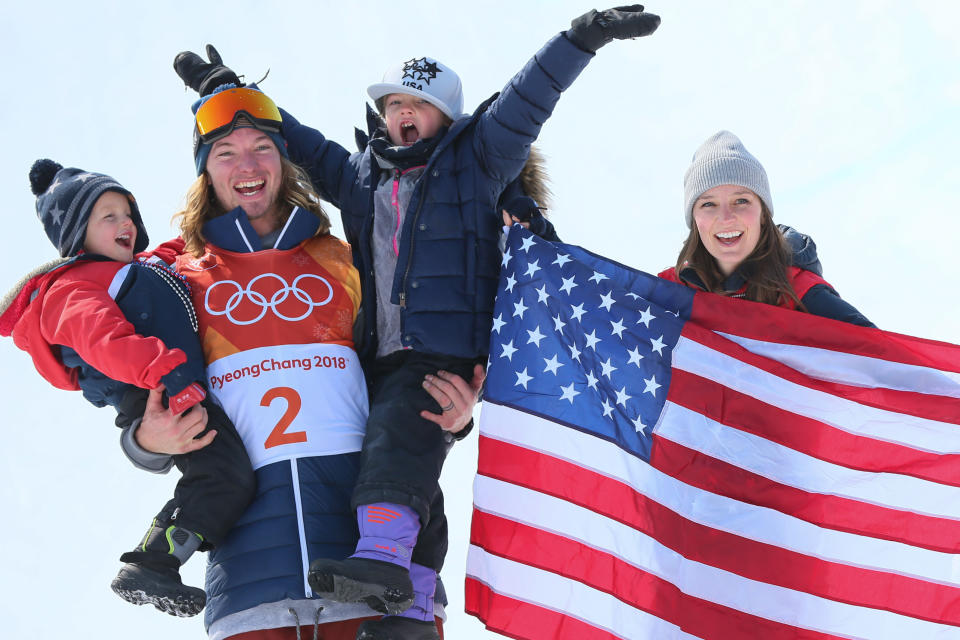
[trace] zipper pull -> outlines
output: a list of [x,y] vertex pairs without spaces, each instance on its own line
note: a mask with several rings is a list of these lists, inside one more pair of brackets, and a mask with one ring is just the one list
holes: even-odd
[[405,300],[406,296],[405,292],[401,292],[399,295],[400,306],[401,308],[405,308]]

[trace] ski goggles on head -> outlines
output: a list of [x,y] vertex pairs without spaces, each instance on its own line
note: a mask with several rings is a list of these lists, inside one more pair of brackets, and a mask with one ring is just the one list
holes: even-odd
[[274,102],[265,94],[258,90],[247,88],[225,89],[212,95],[197,110],[195,116],[197,132],[201,142],[206,143],[233,129],[238,119],[244,117],[250,120],[255,127],[279,132],[282,120],[280,113]]

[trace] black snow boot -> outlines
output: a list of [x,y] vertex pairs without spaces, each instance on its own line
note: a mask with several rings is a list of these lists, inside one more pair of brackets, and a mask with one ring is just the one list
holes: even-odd
[[202,543],[200,536],[187,530],[168,523],[162,525],[154,521],[140,545],[135,550],[121,555],[120,560],[125,563],[111,584],[112,590],[124,600],[137,605],[150,604],[159,610],[178,617],[193,617],[205,607],[206,593],[201,589],[182,584],[178,568]]
[[434,621],[423,621],[405,617],[395,616],[389,616],[378,620],[372,620],[365,622],[359,627],[356,640],[440,640],[440,636]]
[[403,567],[389,562],[363,558],[349,557],[342,561],[327,559],[320,559],[312,562],[308,575],[308,582],[317,595],[339,602],[364,602],[374,610],[387,614],[398,614],[409,608],[413,602],[414,594],[409,571]]

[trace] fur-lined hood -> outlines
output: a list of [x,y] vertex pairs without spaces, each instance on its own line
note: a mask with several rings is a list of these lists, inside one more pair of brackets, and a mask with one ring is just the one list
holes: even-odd
[[542,152],[535,146],[531,145],[529,156],[518,178],[524,194],[534,199],[541,209],[549,209],[552,205],[552,192],[549,187],[549,179],[546,169],[546,159]]
[[34,297],[40,277],[76,259],[74,256],[66,258],[58,258],[38,266],[27,274],[8,291],[0,301],[0,336],[10,336],[17,321],[22,315],[27,306]]

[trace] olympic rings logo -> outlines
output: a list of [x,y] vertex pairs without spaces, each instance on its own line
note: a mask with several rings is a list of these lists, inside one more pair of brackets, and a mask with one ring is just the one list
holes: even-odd
[[[256,323],[264,317],[269,309],[280,319],[292,322],[303,320],[316,308],[327,304],[333,299],[333,288],[327,280],[319,275],[308,273],[300,274],[289,286],[283,277],[273,273],[264,273],[250,280],[246,288],[232,280],[217,281],[206,290],[204,304],[206,311],[215,316],[225,315],[233,324],[242,326]],[[310,294],[299,286],[302,281],[307,278],[318,280],[326,286],[329,294],[322,300],[316,303]],[[285,316],[278,308],[291,294],[308,307],[300,316]],[[212,292],[221,285],[233,287],[234,289],[222,310],[212,308],[210,299]],[[245,300],[260,307],[260,314],[250,320],[239,320],[231,314]],[[254,290],[255,283],[265,278],[270,278],[280,282],[280,288],[267,299],[266,295]]]

